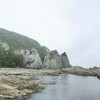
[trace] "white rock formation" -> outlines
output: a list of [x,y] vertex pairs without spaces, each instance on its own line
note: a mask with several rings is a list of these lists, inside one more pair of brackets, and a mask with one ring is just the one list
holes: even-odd
[[23,55],[24,59],[24,64],[26,68],[30,68],[37,69],[42,68],[42,62],[40,57],[36,49],[32,48],[33,49],[29,49],[23,50],[25,49],[21,50],[16,50],[15,53]]
[[66,53],[64,53],[61,55],[60,56],[56,50],[54,50],[49,53],[47,55],[44,60],[43,66],[45,67],[43,68],[50,69],[60,69],[68,67],[72,67],[71,66],[70,64],[67,56]]
[[49,53],[47,55],[44,60],[44,65],[43,63],[44,68],[49,69],[60,69],[61,65],[61,61],[60,56],[56,50],[54,50]]

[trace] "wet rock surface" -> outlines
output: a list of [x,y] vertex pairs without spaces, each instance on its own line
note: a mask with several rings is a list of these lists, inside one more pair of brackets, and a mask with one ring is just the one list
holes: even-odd
[[0,100],[27,100],[28,95],[32,94],[33,93],[39,92],[44,89],[47,84],[44,83],[39,80],[38,79],[37,77],[41,75],[42,76],[46,75],[57,76],[63,74],[70,74],[86,76],[94,76],[98,78],[99,80],[100,74],[100,68],[90,68],[86,69],[81,67],[73,67],[69,68],[64,68],[60,70],[61,69],[54,70],[50,70],[52,69],[48,70],[44,69],[40,70],[26,69],[12,68],[14,69],[8,68],[0,68]]
[[99,75],[98,73],[97,78],[100,79],[100,74]]
[[63,71],[67,72],[67,73],[79,75],[88,76],[98,76],[96,75],[100,74],[100,68],[96,69],[92,68],[86,68],[78,67],[74,67],[72,68],[68,68],[61,71]]
[[28,69],[1,69],[0,72],[0,100],[9,100],[7,99],[14,100],[25,100],[25,97],[27,97],[27,95],[41,91],[45,86],[45,84],[36,79],[35,78],[36,74],[37,76],[37,71],[35,71]]
[[48,75],[57,76],[61,74],[71,74],[85,76],[94,76],[98,78],[99,80],[100,78],[100,68],[95,68],[97,69],[93,68],[88,68],[76,67],[72,67],[70,68],[64,68],[60,70],[60,69],[55,70],[51,70],[43,72],[44,75]]

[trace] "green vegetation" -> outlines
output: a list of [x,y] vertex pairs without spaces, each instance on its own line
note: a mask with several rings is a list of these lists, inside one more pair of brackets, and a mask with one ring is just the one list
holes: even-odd
[[2,47],[0,47],[0,67],[10,67],[14,68],[15,67],[20,67],[18,66],[23,67],[23,61],[24,59],[22,55],[16,54],[11,50],[6,50]]
[[10,31],[0,28],[0,39],[2,42],[6,42],[10,47],[10,48],[15,49],[24,49],[35,48],[38,52],[40,55],[42,62],[44,58],[44,57],[46,54],[46,49],[45,51],[44,47],[41,46],[37,41],[27,37],[14,32]]

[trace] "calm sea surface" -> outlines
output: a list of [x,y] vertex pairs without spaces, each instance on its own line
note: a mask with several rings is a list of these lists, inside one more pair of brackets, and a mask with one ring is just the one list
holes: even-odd
[[31,95],[31,97],[27,100],[100,100],[100,80],[95,77],[78,76],[74,75],[62,75],[60,76],[44,76],[38,77],[39,79],[40,80],[45,83],[48,83],[49,84],[42,92]]

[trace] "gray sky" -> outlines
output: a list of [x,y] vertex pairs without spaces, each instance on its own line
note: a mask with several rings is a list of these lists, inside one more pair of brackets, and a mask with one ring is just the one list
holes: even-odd
[[100,0],[0,0],[0,27],[17,32],[37,40],[42,45],[44,45],[51,49],[57,49],[60,53],[65,51],[68,55],[71,63],[73,65],[79,65],[85,67],[93,67],[94,65],[99,66],[100,66],[100,16]]

